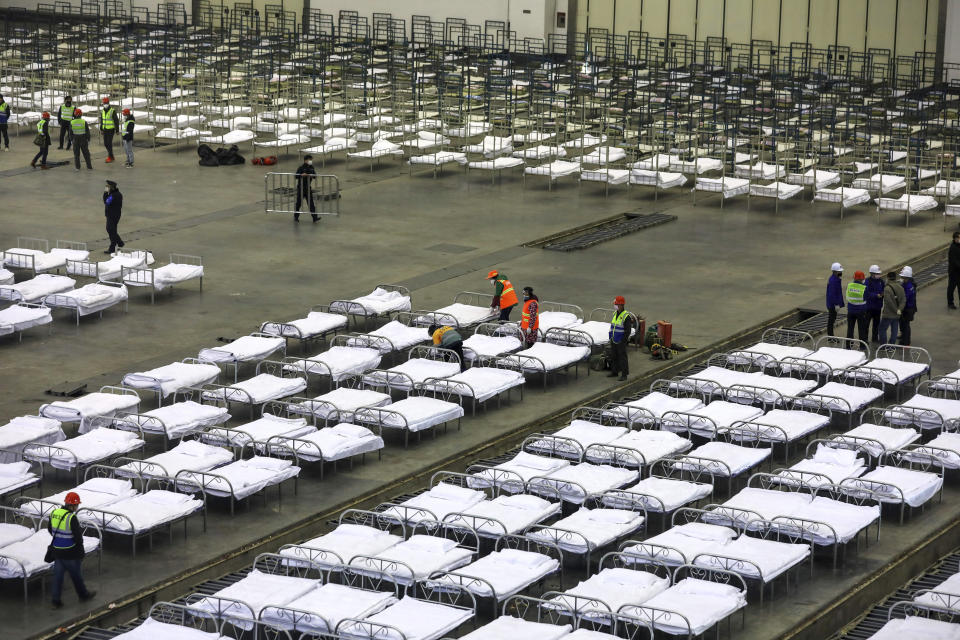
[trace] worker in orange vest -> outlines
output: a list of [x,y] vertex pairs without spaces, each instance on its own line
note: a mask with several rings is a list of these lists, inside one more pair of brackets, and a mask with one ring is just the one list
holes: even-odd
[[532,287],[523,287],[523,302],[522,312],[521,329],[528,347],[536,343],[538,339],[539,319],[539,299],[534,293]]
[[496,270],[491,270],[486,277],[494,284],[495,292],[491,304],[491,309],[499,309],[499,321],[508,321],[513,307],[517,305],[519,301],[512,284],[507,278],[505,274],[501,274]]

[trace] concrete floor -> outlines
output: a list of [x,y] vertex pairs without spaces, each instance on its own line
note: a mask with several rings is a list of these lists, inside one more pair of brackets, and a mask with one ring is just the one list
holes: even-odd
[[[704,346],[795,308],[820,301],[830,262],[840,259],[849,269],[898,264],[948,242],[940,220],[923,217],[904,230],[901,219],[885,218],[878,225],[872,208],[851,212],[841,224],[834,208],[791,201],[775,216],[772,203],[754,201],[749,214],[744,200],[729,201],[721,212],[717,198],[700,199],[695,208],[687,189],[654,200],[649,189],[614,189],[608,199],[599,188],[565,183],[550,193],[539,179],[522,190],[519,178],[508,174],[494,187],[486,174],[451,172],[434,181],[427,172],[410,177],[398,163],[386,163],[372,173],[359,165],[327,165],[343,184],[342,217],[314,224],[263,214],[263,169],[251,166],[197,169],[194,148],[139,150],[136,170],[103,164],[100,152],[93,172],[62,167],[43,172],[25,168],[32,153],[27,135],[19,137],[11,154],[0,154],[0,247],[14,246],[17,235],[88,241],[96,251],[106,246],[100,197],[104,179],[117,180],[126,200],[120,230],[129,247],[151,249],[162,262],[170,251],[202,255],[207,270],[202,294],[189,284],[151,306],[147,295],[134,289],[128,315],[112,309],[102,319],[85,318],[77,329],[67,317],[57,317],[49,335],[42,329],[27,333],[22,344],[0,338],[0,419],[33,412],[50,398],[43,390],[66,384],[117,384],[123,373],[145,369],[191,356],[220,337],[234,337],[254,331],[262,321],[299,317],[310,306],[365,293],[382,281],[410,286],[415,308],[432,309],[449,303],[462,290],[489,291],[484,275],[492,267],[506,272],[517,286],[533,285],[542,299],[576,303],[586,310],[609,305],[614,294],[626,295],[631,311],[674,322],[674,339],[694,347]],[[179,530],[171,547],[160,535],[156,550],[131,560],[123,541],[109,538],[102,577],[93,581],[103,596],[86,608],[72,603],[51,616],[35,591],[29,607],[22,607],[15,587],[0,595],[0,612],[18,637],[32,636],[287,526],[356,499],[411,473],[423,472],[498,435],[596,395],[610,384],[604,377],[582,375],[575,383],[555,385],[545,395],[532,383],[523,400],[463,421],[463,428],[404,450],[391,440],[383,458],[330,476],[322,482],[308,470],[296,498],[287,490],[280,510],[274,494],[231,519],[221,507],[211,510],[207,535],[201,535],[199,518],[191,522],[186,545]],[[559,253],[519,245],[621,212],[672,212],[679,220],[580,252]],[[951,325],[960,315],[947,315],[938,292],[921,294],[914,344],[930,348],[937,373],[953,370],[959,355]],[[783,599],[774,604],[758,625],[748,621],[749,638],[775,637],[764,632],[820,606],[813,590],[809,606],[790,615]],[[898,549],[893,527],[886,527],[880,544],[844,570],[867,569]],[[946,504],[914,520],[911,532],[955,515]],[[632,358],[634,375],[648,371],[657,364],[638,354]],[[297,162],[289,156],[275,170],[292,172]],[[65,477],[44,487],[48,494],[68,485]]]

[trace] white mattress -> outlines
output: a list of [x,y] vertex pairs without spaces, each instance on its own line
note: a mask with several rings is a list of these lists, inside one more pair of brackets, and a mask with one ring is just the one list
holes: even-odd
[[561,158],[566,157],[567,153],[565,149],[560,146],[538,145],[531,147],[527,147],[521,150],[516,150],[511,153],[514,157],[531,160],[544,160],[552,157]]
[[833,189],[818,189],[814,195],[814,200],[836,203],[842,203],[843,208],[848,208],[868,202],[871,198],[869,191],[861,188],[842,187]]
[[19,460],[18,452],[22,450],[23,446],[30,443],[47,444],[53,444],[66,438],[59,421],[39,416],[28,416],[14,417],[8,422],[0,427],[0,463],[10,463]]
[[594,446],[585,452],[585,461],[599,464],[619,461],[621,465],[628,462],[622,452],[611,447],[616,447],[628,449],[638,455],[638,462],[643,465],[649,465],[661,458],[686,451],[692,447],[691,441],[674,433],[667,431],[648,429],[642,429],[633,431],[629,431],[617,438],[603,445]]
[[[160,490],[151,491],[114,502],[107,509],[112,514],[101,514],[94,510],[92,514],[81,511],[78,517],[83,521],[96,521],[104,530],[118,532],[127,534],[149,530],[202,509],[204,505],[203,501],[194,499],[189,495]],[[122,514],[125,518],[115,518],[112,513]]]
[[[325,570],[344,565],[355,555],[374,556],[402,542],[403,538],[383,530],[363,525],[345,523],[330,532],[306,541],[299,545],[282,549],[279,554],[293,558],[308,559]],[[298,564],[292,560],[291,564]]]
[[614,419],[632,424],[640,424],[646,427],[656,425],[665,412],[680,412],[684,413],[696,410],[706,406],[699,398],[678,398],[659,392],[652,392],[639,399],[631,401],[618,406],[610,407],[604,410],[604,417]]
[[[616,567],[608,567],[580,582],[575,587],[565,590],[563,594],[552,597],[549,601],[567,611],[581,613],[587,610],[607,611],[615,613],[623,606],[640,604],[670,587],[670,580],[645,571]],[[585,618],[601,623],[609,624],[609,620],[601,616],[591,616],[587,614]]]
[[429,490],[382,511],[383,516],[395,521],[412,524],[424,520],[442,521],[449,513],[465,512],[471,507],[485,500],[486,496],[483,491],[460,487],[450,484],[441,482]]
[[440,578],[439,582],[446,582],[462,586],[478,597],[490,598],[495,596],[500,601],[523,590],[535,582],[556,571],[559,567],[559,560],[542,554],[515,549],[502,549],[493,552],[459,569],[455,575],[448,574]]
[[851,376],[863,379],[873,379],[875,375],[880,377],[885,384],[899,384],[910,380],[928,371],[929,365],[917,362],[907,362],[890,358],[876,358],[864,364],[864,367],[870,367],[870,371],[859,372],[855,369],[850,372]]
[[[629,535],[644,525],[644,517],[637,512],[626,510],[605,508],[591,509],[584,507],[550,525],[547,531],[540,529],[527,533],[526,536],[532,539],[555,542],[564,551],[579,554],[584,554],[610,543],[617,539]],[[549,532],[550,527],[573,532],[580,535],[572,536],[561,533],[552,536]]]
[[365,427],[348,423],[340,423],[333,426],[312,431],[298,437],[295,441],[284,438],[274,441],[294,449],[299,460],[310,462],[322,460],[329,462],[382,449],[384,445],[383,439]]
[[428,378],[445,378],[457,374],[461,371],[460,364],[455,362],[446,362],[424,358],[412,358],[401,364],[382,371],[373,371],[363,376],[363,384],[370,386],[388,386],[396,389],[408,391],[419,385]]
[[[738,475],[753,467],[771,455],[772,449],[763,448],[743,447],[728,443],[712,441],[698,447],[678,458],[678,462],[674,463],[674,468],[683,469],[702,469],[706,464],[706,470],[716,476],[725,477]],[[688,460],[687,456],[698,458],[698,460]]]
[[483,154],[488,159],[503,155],[510,154],[513,150],[512,141],[510,137],[485,136],[479,144],[468,145],[463,147],[464,153],[478,153]]
[[647,170],[646,169],[634,168],[630,173],[630,183],[640,185],[657,186],[658,188],[665,189],[682,186],[687,183],[687,178],[681,173]]
[[[630,497],[630,501],[636,503],[642,503],[648,512],[666,513],[712,494],[712,485],[669,478],[650,476],[631,486],[622,490],[636,495]],[[612,507],[621,507],[626,505],[624,500],[614,495],[602,498],[604,505]]]
[[455,162],[461,164],[467,164],[466,155],[461,152],[442,151],[434,153],[415,156],[410,157],[408,161],[410,165],[419,165],[440,166],[451,162]]
[[841,181],[840,173],[833,171],[810,169],[802,174],[788,173],[787,181],[793,184],[808,186],[813,186],[815,190],[823,189],[831,186]]
[[851,385],[831,381],[819,388],[795,400],[795,406],[811,408],[825,407],[832,411],[847,413],[855,412],[865,407],[883,396],[883,390],[875,388]]
[[902,640],[906,638],[913,640],[960,640],[960,624],[953,623],[920,616],[906,616],[908,617],[888,620],[878,632],[870,636],[869,640]]
[[528,491],[550,497],[558,493],[564,501],[581,504],[591,497],[612,489],[617,489],[637,480],[639,476],[637,471],[614,466],[587,464],[566,465],[547,474],[543,474],[528,483]]
[[[792,442],[829,425],[830,417],[801,410],[787,410],[775,409],[750,421],[746,426],[751,429],[751,434],[758,434],[761,441],[770,442]],[[741,438],[744,434],[736,433],[732,435],[736,439]],[[775,427],[780,430],[765,428],[769,426]],[[751,437],[745,439],[752,440],[756,439]],[[741,427],[745,425],[737,425]]]
[[740,365],[750,364],[763,367],[773,362],[778,362],[786,357],[805,357],[813,352],[809,349],[802,347],[783,345],[772,343],[759,342],[741,351],[730,352],[727,357],[727,361],[733,364]]
[[123,267],[143,267],[154,263],[154,258],[151,252],[138,251],[125,252],[122,250],[112,255],[110,259],[96,263],[96,272],[89,272],[83,264],[74,270],[68,265],[68,273],[75,273],[80,275],[95,276],[102,280],[114,280],[121,276]]
[[227,387],[202,391],[205,399],[222,399],[228,402],[237,402],[258,404],[294,395],[307,388],[306,378],[300,377],[282,377],[271,374],[261,373],[247,380],[237,382]]
[[757,197],[776,198],[780,200],[787,200],[803,192],[803,186],[790,184],[778,181],[775,181],[766,185],[752,184],[750,188],[750,192],[751,196]]
[[785,176],[785,169],[780,165],[769,163],[758,162],[751,165],[747,164],[735,165],[735,176],[743,178],[753,178],[770,180],[783,177]]
[[304,339],[345,327],[349,321],[346,315],[312,311],[305,318],[294,320],[287,323],[266,322],[261,325],[260,332],[275,336],[292,337]]
[[477,161],[468,162],[467,166],[471,169],[484,170],[500,170],[512,168],[524,165],[524,161],[518,158],[501,156],[491,160]]
[[77,308],[80,316],[89,315],[103,310],[118,303],[128,299],[128,292],[126,286],[117,287],[98,283],[91,283],[79,288],[70,290],[44,297],[44,305],[51,306]]
[[[944,427],[948,430],[955,430],[960,422],[960,400],[945,398],[936,398],[919,394],[915,394],[912,398],[901,404],[887,409],[884,413],[884,419],[894,425],[911,424],[920,423],[921,428],[939,428]],[[939,415],[923,413],[927,411],[935,412]]]
[[560,513],[561,505],[531,495],[518,494],[514,495],[502,495],[492,500],[484,500],[476,503],[460,512],[470,517],[462,518],[456,515],[447,514],[446,520],[454,524],[462,523],[473,528],[481,536],[496,538],[503,535],[519,534],[528,527],[538,523],[552,516]]
[[474,474],[467,484],[472,488],[489,487],[495,484],[503,491],[518,491],[524,489],[523,485],[532,478],[538,476],[546,476],[555,471],[571,464],[568,460],[538,456],[521,451],[510,460]]
[[[236,499],[241,500],[269,486],[273,486],[299,474],[300,467],[294,466],[292,461],[260,456],[255,456],[251,458],[239,460],[215,468],[209,472],[217,477],[205,477],[187,473],[179,477],[188,483],[202,484],[206,494],[222,497],[232,496]],[[195,471],[202,471],[198,469],[191,469]]]
[[[579,173],[581,169],[579,163],[575,162],[560,160],[556,160],[552,162],[533,167],[525,167],[524,172],[528,175],[547,176],[554,180],[569,175],[573,175]],[[532,156],[521,156],[524,157],[534,157]],[[517,153],[525,153],[523,152],[514,152]]]
[[[390,404],[386,409],[393,413],[384,413],[382,419],[377,418],[376,412],[366,412],[362,409],[355,412],[355,416],[362,421],[373,421],[389,428],[405,428],[412,432],[420,431],[462,417],[464,413],[463,407],[458,404],[421,396],[407,398],[398,402]],[[393,415],[398,412],[401,416]]]
[[575,162],[604,165],[609,163],[618,162],[626,158],[626,151],[618,147],[603,146],[598,147],[588,154],[573,158]]
[[380,592],[361,589],[333,583],[321,585],[290,601],[281,607],[268,605],[261,610],[260,618],[265,622],[285,629],[318,634],[332,634],[340,622],[347,618],[364,619],[381,611],[397,602],[392,592]]
[[939,205],[935,197],[929,195],[905,194],[896,199],[892,198],[879,198],[875,200],[880,210],[897,212],[902,211],[907,212],[912,215],[918,212],[937,208]]
[[[397,603],[365,619],[364,623],[385,625],[376,629],[375,634],[379,640],[435,640],[445,636],[473,617],[473,611],[416,599],[412,597],[405,597]],[[355,623],[342,626],[339,631],[339,638],[368,638],[366,627]],[[402,635],[396,634],[397,629]]]
[[110,417],[121,411],[135,410],[140,400],[136,394],[122,394],[102,392],[94,392],[69,401],[58,401],[42,405],[39,411],[42,416],[64,422],[73,422],[80,421],[79,431],[83,433],[89,429],[91,419],[99,417]]
[[[0,555],[2,555],[2,548],[14,543],[24,540],[33,535],[37,531],[32,527],[9,523],[0,523]],[[53,509],[52,505],[50,508]]]
[[[153,286],[158,292],[176,284],[203,277],[205,268],[201,265],[170,263],[157,268],[153,269]],[[135,271],[126,275],[123,280],[124,284],[132,286],[149,286],[150,282],[144,273]]]
[[333,418],[342,421],[351,420],[355,411],[362,407],[382,407],[390,404],[392,400],[390,395],[366,389],[355,389],[347,387],[339,387],[327,393],[317,396],[312,400],[318,404],[311,405],[308,401],[291,406],[292,411],[306,415],[314,415],[318,418],[326,420]]
[[43,498],[43,502],[37,501],[25,502],[19,506],[19,510],[29,515],[40,516],[47,515],[64,502],[67,493],[74,492],[79,495],[82,506],[86,508],[105,508],[114,502],[137,494],[130,480],[114,478],[92,478],[77,486]]
[[278,337],[244,336],[225,345],[203,349],[198,353],[198,359],[207,362],[243,362],[263,359],[279,349],[283,348],[285,343],[283,339]]
[[717,192],[721,192],[724,199],[733,197],[747,193],[749,186],[749,180],[738,178],[727,177],[721,178],[708,178],[698,177],[695,184],[695,189],[700,191]]
[[582,170],[580,177],[581,181],[587,181],[600,182],[614,185],[625,184],[629,181],[630,175],[630,170],[624,169],[608,169],[588,170]]
[[[379,287],[369,294],[348,301],[363,308],[367,315],[377,315],[394,311],[410,311],[410,298],[397,291],[389,291]],[[333,301],[330,306],[330,310],[345,313],[356,313],[354,305],[345,305],[340,301]]]
[[[390,353],[392,344],[394,350],[403,351],[417,344],[430,340],[425,327],[411,327],[394,320],[373,331],[368,335],[386,338],[390,343],[379,341],[374,343],[381,353]],[[367,343],[361,340],[349,339],[347,343],[349,346],[366,345]]]
[[43,452],[27,452],[27,458],[41,460],[58,469],[72,470],[78,465],[88,464],[127,453],[143,445],[143,440],[139,439],[135,433],[105,428],[100,428],[67,440],[60,441],[56,446],[60,451],[55,450],[48,456]]
[[[594,345],[599,345],[606,344],[609,340],[609,335],[610,323],[598,321],[587,321],[576,325],[575,329],[580,332],[586,333],[591,339]],[[636,332],[636,328],[631,328],[631,337],[635,336]]]
[[382,359],[382,355],[378,349],[363,347],[333,346],[326,351],[304,360],[299,360],[285,366],[290,370],[304,371],[308,374],[329,375],[334,382],[356,375],[377,367]]
[[[237,129],[225,133],[221,135],[203,135],[199,136],[199,142],[204,143],[227,144],[241,144],[254,139],[255,135],[254,131]],[[215,127],[218,121],[211,123]]]
[[217,633],[203,631],[192,627],[161,622],[149,617],[145,621],[130,631],[114,636],[120,640],[227,640],[227,638]]
[[[165,434],[174,439],[215,424],[226,422],[231,417],[226,408],[213,405],[206,405],[189,400],[157,408],[138,415],[124,416],[124,420],[133,423],[146,433]],[[158,424],[156,420],[161,421],[162,425]]]
[[269,574],[253,569],[246,577],[208,596],[190,604],[191,610],[197,611],[200,616],[206,614],[216,614],[236,623],[242,628],[251,626],[238,621],[255,621],[263,607],[270,605],[282,606],[314,589],[319,585],[317,580],[279,574]]
[[[470,305],[461,303],[456,303],[436,309],[433,313],[438,314],[437,323],[441,325],[446,325],[450,324],[444,315],[449,316],[456,320],[456,326],[465,327],[481,323],[496,317],[496,313],[492,308],[474,305]],[[428,324],[433,322],[432,316],[424,316],[417,319],[417,324]]]
[[[884,502],[898,503],[903,502],[912,507],[920,506],[929,500],[939,491],[943,484],[943,478],[937,474],[891,466],[881,465],[860,478],[871,483],[866,486],[879,493],[880,499]],[[857,479],[843,485],[855,491],[857,486]]]
[[[385,139],[380,139],[375,141],[370,149],[357,152],[349,152],[348,155],[355,158],[377,158],[391,155],[402,156],[403,152],[402,147]],[[362,136],[358,135],[358,139]]]
[[173,363],[145,371],[126,374],[121,381],[124,386],[140,389],[159,389],[161,396],[165,398],[179,390],[186,387],[197,387],[215,381],[221,372],[217,366],[209,364],[174,362]]
[[[570,424],[554,433],[550,434],[551,438],[542,439],[528,443],[525,448],[546,454],[554,452],[565,457],[569,457],[579,460],[587,448],[592,445],[610,443],[628,432],[626,427],[606,426],[582,420],[573,420]],[[567,442],[565,440],[574,440],[574,446]]]
[[447,391],[463,397],[472,397],[478,402],[483,402],[511,388],[519,386],[525,383],[522,373],[508,369],[503,369],[491,367],[480,367],[474,366],[464,371],[445,378],[443,383],[427,383],[423,388]]
[[521,340],[513,336],[490,336],[482,334],[474,334],[463,341],[463,346],[464,356],[467,361],[472,362],[478,358],[491,357],[509,353],[516,351],[522,346]]
[[811,550],[809,545],[783,542],[774,540],[751,537],[744,534],[713,551],[708,551],[706,555],[695,559],[693,564],[716,569],[727,569],[728,564],[717,556],[743,561],[743,564],[738,564],[733,571],[745,577],[759,579],[764,582],[769,582],[786,571],[800,563],[810,556]]
[[[407,586],[414,582],[446,572],[452,571],[471,562],[474,556],[470,550],[458,547],[455,541],[437,537],[418,534],[373,556],[386,564],[385,570],[389,575],[385,577],[396,583]],[[382,576],[381,564],[366,557],[354,556],[349,562],[350,569],[362,575]]]
[[[558,370],[584,359],[590,355],[590,348],[585,346],[565,346],[544,342],[537,342],[531,347],[520,353],[522,367],[525,372],[538,372]],[[528,358],[537,358],[540,362],[533,361]]]
[[283,436],[289,438],[298,438],[315,431],[315,427],[302,418],[285,418],[268,413],[264,413],[262,417],[258,419],[233,428],[220,428],[212,429],[206,432],[216,440],[225,439],[234,447],[242,447],[252,442],[264,443],[271,438],[278,436]]
[[711,439],[717,435],[715,430],[730,426],[739,421],[747,421],[759,418],[763,415],[762,409],[748,405],[718,400],[683,414],[663,414],[662,419],[662,429],[679,433],[684,433],[688,432]]
[[856,451],[831,447],[819,443],[814,454],[811,458],[806,458],[792,465],[789,469],[807,474],[817,474],[814,476],[797,474],[781,473],[784,478],[783,483],[795,485],[799,483],[807,487],[817,487],[833,484],[840,484],[843,480],[861,476],[867,469],[863,459],[858,456]]
[[923,445],[916,447],[913,452],[906,454],[906,458],[917,461],[927,461],[933,458],[946,469],[955,469],[960,468],[960,433],[942,433]]
[[40,274],[33,278],[19,283],[0,286],[0,299],[29,302],[36,302],[47,295],[64,292],[73,288],[76,281],[66,276],[50,274]]
[[[17,562],[0,563],[0,579],[12,579],[28,577],[52,568],[53,563],[48,563],[43,560],[48,547],[52,541],[52,536],[45,530],[41,530],[34,533],[29,537],[0,548],[0,556],[12,559]],[[86,553],[91,553],[96,550],[100,541],[96,538],[84,536],[83,543]]]
[[570,636],[571,625],[557,625],[530,621],[504,615],[462,636],[460,640],[557,640],[562,637]]
[[737,536],[737,532],[727,527],[699,522],[677,525],[638,544],[625,547],[622,551],[631,555],[652,559],[670,566],[692,563],[696,556],[703,553],[718,552]]
[[949,199],[953,199],[960,196],[960,181],[955,181],[940,180],[932,187],[926,188],[920,191],[923,194],[935,196],[944,197]]
[[[674,635],[690,633],[695,636],[705,632],[714,625],[741,608],[746,606],[746,595],[732,585],[689,578],[685,578],[678,583],[639,606],[678,613],[684,617],[665,615],[659,611],[638,615],[642,618],[655,617],[653,624],[655,629]],[[621,610],[624,614],[637,616],[632,605]]]
[[15,281],[15,274],[12,272],[1,267],[0,268],[0,285],[4,285],[13,284]]
[[879,190],[882,195],[906,186],[905,178],[901,176],[886,174],[875,174],[868,178],[858,178],[853,181],[852,187],[870,190]]
[[833,347],[821,347],[805,358],[809,361],[801,362],[782,362],[782,369],[786,374],[797,370],[811,370],[821,375],[834,374],[844,369],[865,363],[867,357],[862,351]]
[[863,423],[855,428],[837,437],[842,439],[846,437],[868,439],[877,442],[857,442],[873,457],[880,457],[883,453],[901,448],[919,439],[920,435],[917,430],[910,428],[898,428],[867,423]]

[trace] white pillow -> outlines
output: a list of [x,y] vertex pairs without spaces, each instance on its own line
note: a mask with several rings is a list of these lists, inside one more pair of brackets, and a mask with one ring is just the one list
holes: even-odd
[[373,432],[369,429],[362,426],[348,423],[340,423],[331,428],[332,430],[339,434],[350,437],[359,438],[369,437],[373,435]]
[[429,494],[433,497],[440,499],[459,501],[465,501],[474,500],[476,495],[480,492],[471,489],[460,487],[447,483],[440,483],[429,490]]
[[456,541],[427,535],[414,535],[403,544],[407,547],[415,550],[427,553],[437,553],[444,554],[457,547]]
[[707,541],[713,541],[725,543],[738,536],[735,530],[725,527],[696,522],[694,523],[688,523],[676,528],[678,532],[691,537]]
[[150,490],[144,494],[142,499],[147,502],[159,505],[179,505],[191,499],[191,496],[187,494],[176,493],[171,491],[161,490]]
[[123,492],[128,491],[133,488],[130,480],[113,478],[92,478],[87,480],[76,488],[88,491],[113,495],[118,495]]
[[18,462],[0,464],[0,477],[19,477],[28,474],[31,466],[29,462],[22,461]]

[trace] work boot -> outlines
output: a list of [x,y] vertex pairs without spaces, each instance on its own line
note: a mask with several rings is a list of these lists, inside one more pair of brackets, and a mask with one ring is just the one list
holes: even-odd
[[112,157],[108,157],[105,159],[105,163],[111,163],[113,162],[113,158]]
[[97,594],[97,592],[95,591],[88,591],[86,595],[79,598],[81,602],[86,602],[93,599]]
[[615,372],[610,372],[606,377],[610,378],[617,377],[618,374]]
[[63,150],[63,146],[58,146],[57,150],[58,149],[59,150]]
[[948,309],[956,310],[957,308],[957,306],[953,303],[949,303],[948,305]]
[[626,381],[627,379],[627,375],[625,374],[621,374],[618,379],[620,381]]
[[48,166],[49,165],[43,164],[40,166],[41,170],[47,170],[51,168]]
[[121,248],[125,246],[125,242],[121,240],[119,242],[118,240],[117,246]]
[[53,609],[60,609],[63,607],[63,603],[60,601],[52,601],[51,605]]
[[314,222],[318,222],[320,219],[321,218],[317,215],[312,215],[312,221]]
[[32,160],[30,163],[31,168],[36,168],[36,164],[35,161]]

